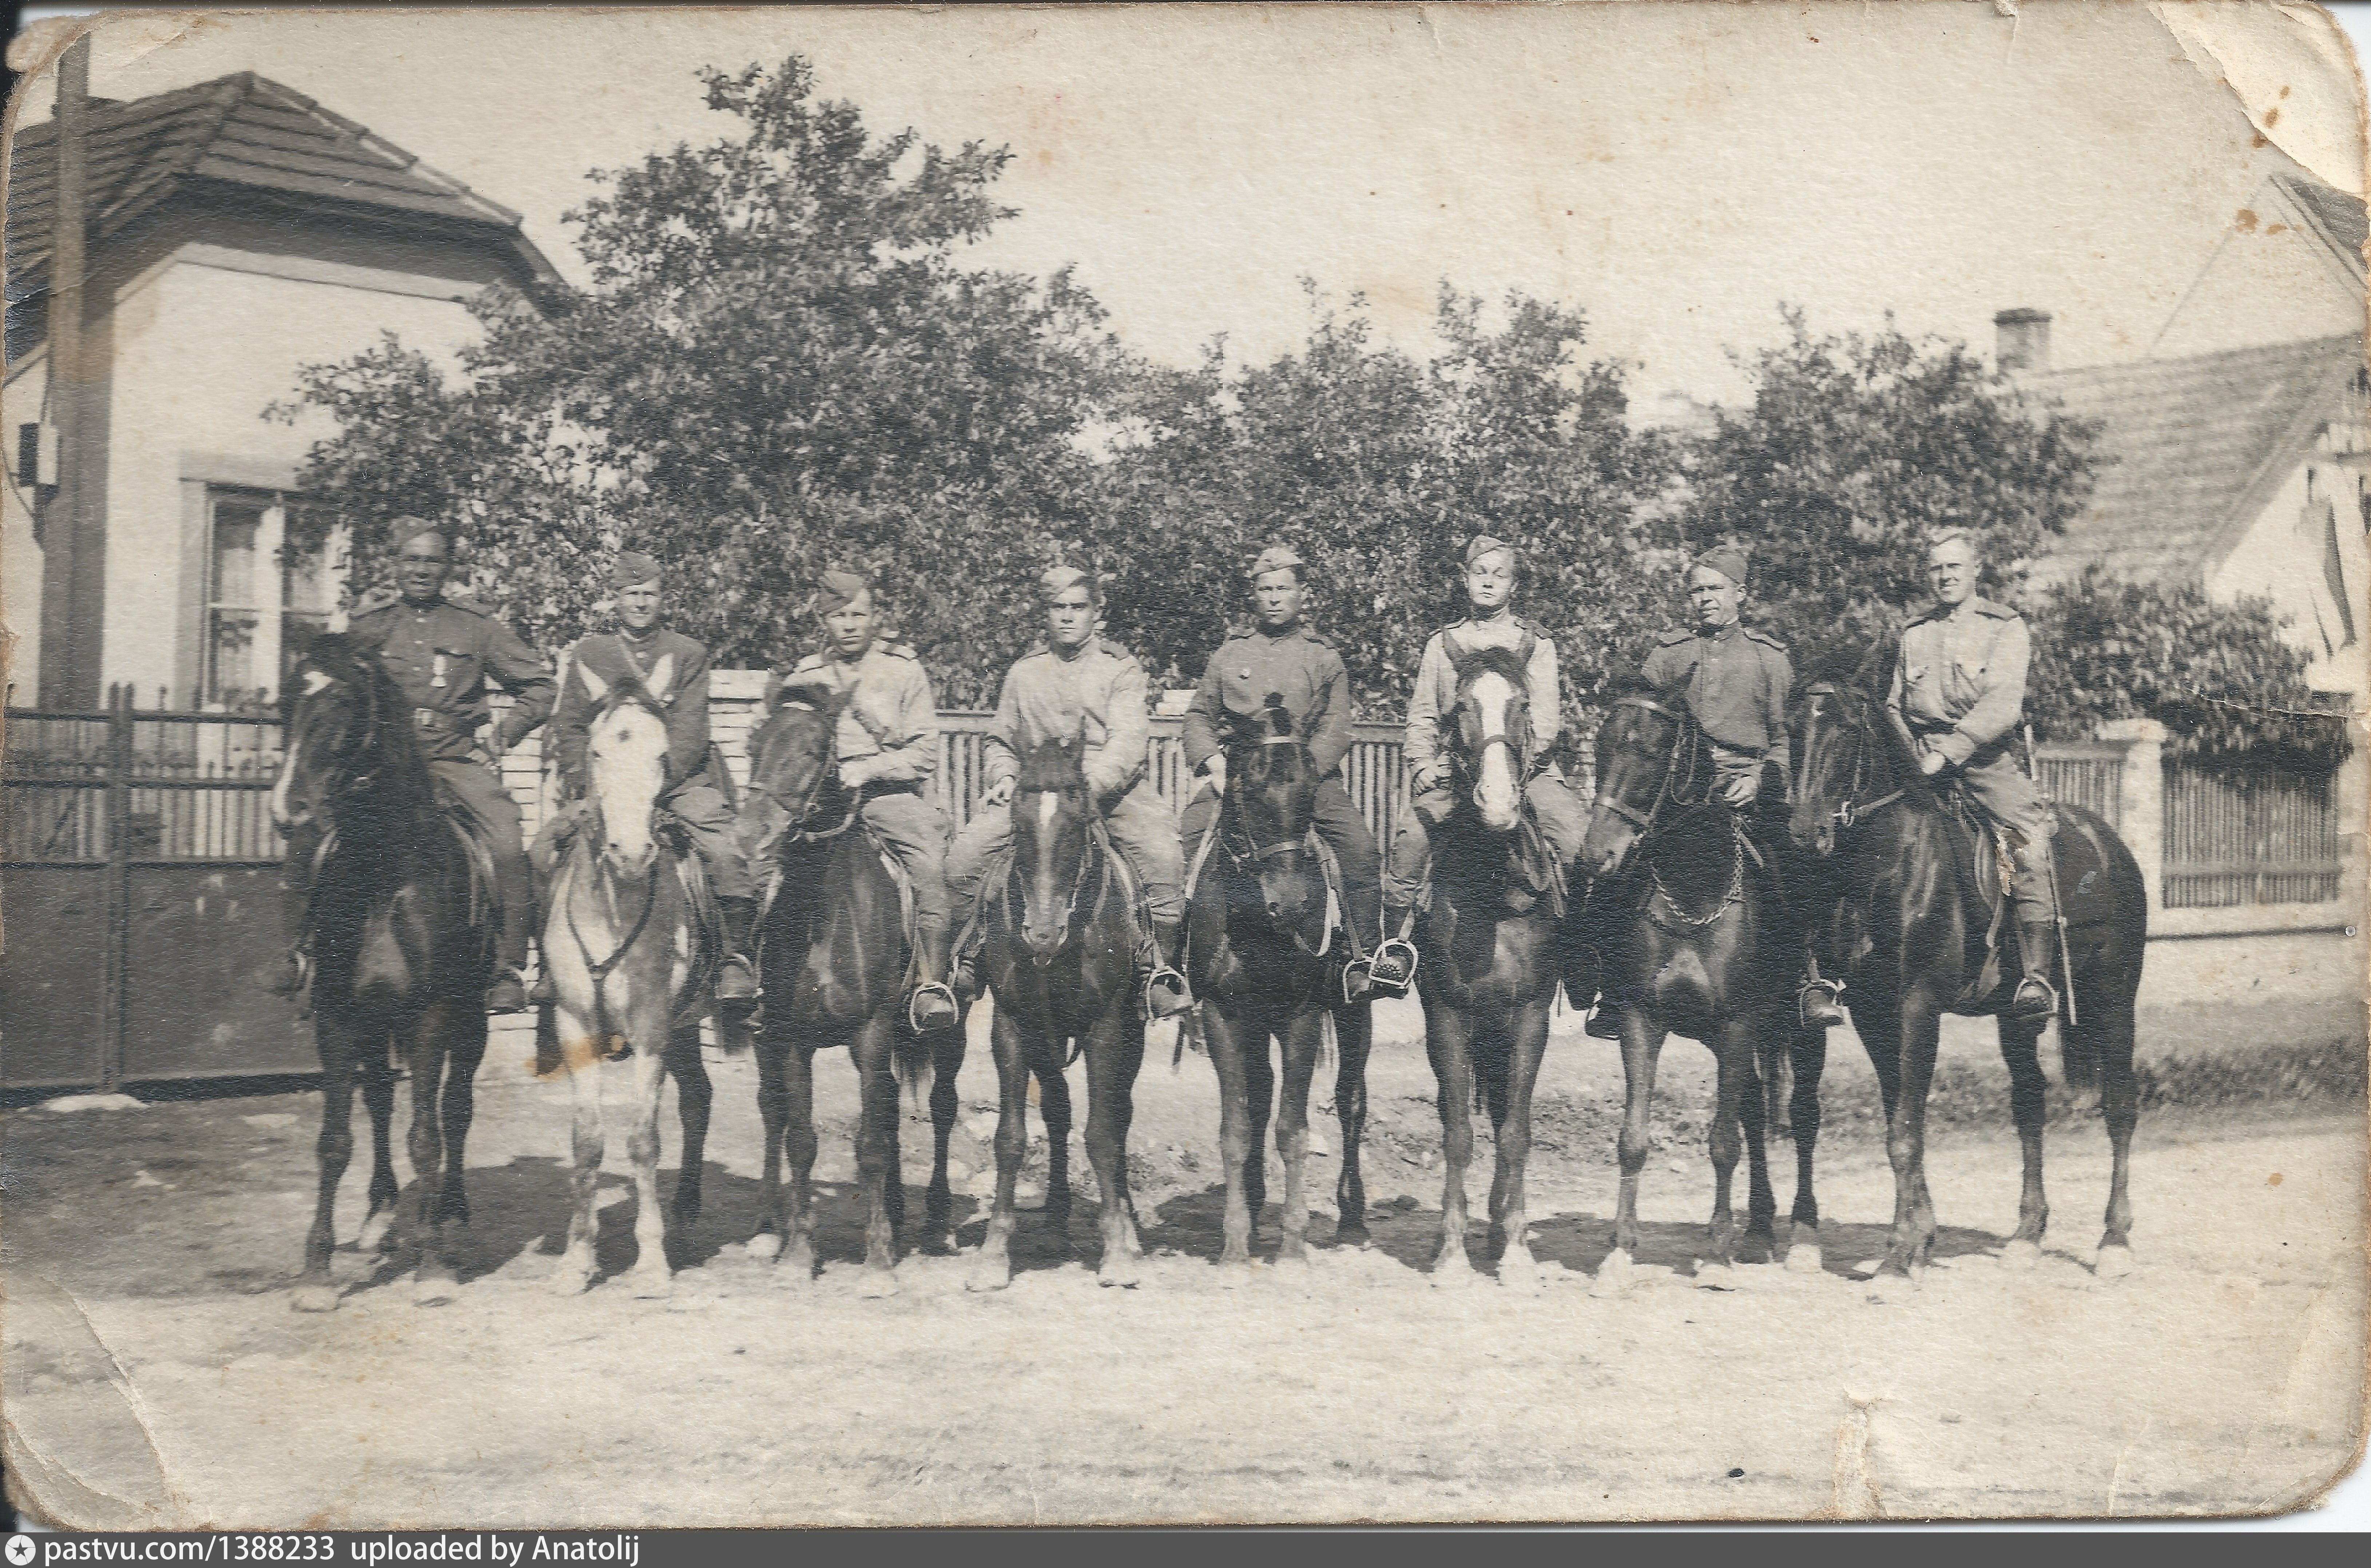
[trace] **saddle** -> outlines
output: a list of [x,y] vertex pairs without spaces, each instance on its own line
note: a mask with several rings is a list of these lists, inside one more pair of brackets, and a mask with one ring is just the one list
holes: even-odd
[[1938,792],[1948,841],[1958,870],[1967,917],[1970,968],[1974,977],[1955,1001],[1954,1010],[1979,1008],[2005,982],[2003,942],[2015,872],[2011,851],[2016,831],[1995,820],[1960,780],[1952,780]]
[[[1567,891],[1562,864],[1539,826],[1527,799],[1520,809],[1517,829],[1509,836],[1501,882],[1502,901],[1509,913],[1526,914],[1545,899],[1551,918],[1561,923],[1567,910]],[[1429,910],[1440,847],[1436,842],[1416,900],[1417,907]]]
[[[462,847],[468,870],[468,918],[473,927],[488,920],[491,914],[492,928],[499,930],[501,908],[492,847],[475,816],[462,803],[459,797],[440,778],[434,783],[434,799],[441,816]],[[321,848],[325,854],[330,846],[326,839]]]

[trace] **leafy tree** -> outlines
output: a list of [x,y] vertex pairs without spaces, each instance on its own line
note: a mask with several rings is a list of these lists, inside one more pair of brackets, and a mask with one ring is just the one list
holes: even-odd
[[677,564],[679,619],[728,665],[779,660],[805,641],[807,583],[823,565],[869,567],[952,704],[992,701],[995,677],[1032,635],[1022,605],[1058,535],[1085,530],[1099,488],[1087,432],[1135,374],[1092,299],[1065,273],[1047,280],[959,265],[958,251],[1012,213],[989,193],[1010,155],[972,143],[948,154],[907,132],[875,139],[847,103],[814,100],[810,66],[795,56],[776,68],[700,73],[709,106],[741,121],[740,133],[591,176],[604,191],[568,214],[591,271],[591,286],[529,309],[515,296],[488,294],[475,307],[485,333],[450,382],[422,354],[392,339],[348,363],[308,370],[303,398],[330,411],[339,432],[315,448],[306,482],[353,528],[358,584],[384,572],[388,519],[408,512],[460,521],[480,589],[546,644],[574,635],[606,593],[597,566],[616,547],[644,548]]

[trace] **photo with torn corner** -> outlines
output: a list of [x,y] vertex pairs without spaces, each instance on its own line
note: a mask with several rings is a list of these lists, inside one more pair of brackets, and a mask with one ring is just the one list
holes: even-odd
[[28,1516],[74,1528],[607,1527],[2217,1517],[2308,1508],[2354,1467],[2364,1437],[2366,790],[2371,493],[2363,93],[2344,35],[2312,6],[1805,3],[113,13],[28,31],[6,128],[5,854],[0,854],[0,1412],[9,1496]]

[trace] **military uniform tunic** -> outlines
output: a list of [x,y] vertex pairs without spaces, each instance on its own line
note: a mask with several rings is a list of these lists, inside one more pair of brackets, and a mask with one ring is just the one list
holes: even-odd
[[1712,744],[1717,773],[1723,782],[1741,777],[1752,779],[1759,790],[1767,767],[1775,764],[1783,791],[1790,759],[1786,708],[1794,677],[1784,644],[1766,633],[1732,621],[1725,627],[1665,632],[1647,657],[1641,673],[1646,683],[1662,692],[1677,691]]
[[910,646],[875,642],[854,662],[826,652],[810,653],[798,662],[787,676],[771,679],[763,710],[770,713],[780,686],[817,680],[854,695],[838,721],[834,742],[842,785],[860,790],[860,815],[873,836],[905,870],[913,886],[916,921],[924,930],[944,930],[948,918],[946,817],[927,789],[938,767],[941,729],[928,673]]
[[[1174,813],[1155,790],[1147,769],[1151,727],[1144,670],[1128,650],[1098,635],[1065,651],[1043,643],[1015,663],[1003,681],[996,716],[985,739],[983,776],[989,787],[1018,776],[1020,754],[1049,740],[1083,739],[1086,781],[1111,835],[1140,879],[1153,918],[1164,922],[1183,919],[1182,858]],[[959,914],[966,917],[989,862],[1012,843],[1009,806],[982,806],[957,835],[949,856],[949,880]]]
[[[1281,633],[1257,628],[1232,635],[1211,656],[1183,721],[1182,745],[1188,768],[1197,769],[1224,748],[1221,727],[1229,713],[1248,720],[1263,711],[1268,694],[1278,694],[1303,736],[1319,781],[1313,802],[1314,824],[1336,856],[1360,942],[1373,945],[1379,907],[1380,853],[1371,831],[1341,781],[1338,769],[1351,744],[1352,703],[1347,671],[1337,651],[1321,635],[1299,624]],[[1221,802],[1218,793],[1205,785],[1193,791],[1180,826],[1186,846],[1197,845],[1215,821]]]
[[2018,871],[2015,897],[2022,918],[2054,918],[2049,891],[2052,815],[2039,790],[2015,756],[2009,741],[2021,717],[2030,656],[2030,630],[2016,610],[1973,595],[1955,608],[1938,604],[1910,621],[1903,630],[1887,699],[1924,753],[1941,756],[1948,767],[1957,767],[1984,810],[2016,830],[2026,844],[2011,849]]
[[732,837],[733,812],[711,770],[710,653],[704,644],[669,628],[654,628],[641,635],[630,629],[588,635],[573,645],[564,656],[559,699],[547,738],[556,771],[569,793],[583,794],[590,788],[586,762],[590,724],[603,703],[587,674],[598,681],[604,694],[628,679],[642,685],[664,712],[668,735],[665,786],[660,803],[688,832],[708,871],[711,887],[718,897],[750,897],[755,891],[745,857]]
[[[1525,674],[1526,698],[1536,746],[1552,744],[1560,727],[1561,698],[1556,650],[1552,640],[1511,612],[1502,612],[1485,618],[1469,618],[1433,635],[1423,651],[1408,709],[1404,753],[1415,792],[1396,820],[1383,879],[1386,902],[1395,909],[1412,905],[1426,879],[1429,859],[1429,827],[1445,820],[1457,803],[1440,727],[1454,710],[1459,678],[1445,639],[1468,651],[1494,648],[1519,649],[1526,636],[1533,641]],[[1585,814],[1559,769],[1552,761],[1525,784],[1525,799],[1542,833],[1560,860],[1568,863],[1579,852],[1586,827]]]

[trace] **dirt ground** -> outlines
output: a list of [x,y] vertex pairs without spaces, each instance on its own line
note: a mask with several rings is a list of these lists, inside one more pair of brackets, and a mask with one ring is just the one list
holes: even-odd
[[[1440,1191],[1431,1084],[1410,1014],[1380,1018],[1366,1159],[1377,1243],[1222,1287],[1216,1270],[1216,1095],[1208,1062],[1157,1043],[1140,1081],[1132,1163],[1151,1262],[1139,1288],[1104,1290],[1093,1282],[1094,1204],[1081,1202],[1065,1241],[1025,1215],[1010,1290],[968,1294],[964,1258],[908,1257],[896,1298],[858,1297],[846,1062],[823,1065],[825,1268],[810,1284],[741,1253],[755,1223],[758,1147],[749,1061],[720,1058],[704,1217],[672,1245],[676,1297],[642,1302],[610,1286],[562,1299],[547,1287],[564,1210],[567,1090],[529,1081],[510,1039],[487,1062],[469,1159],[475,1235],[458,1300],[422,1309],[374,1259],[342,1251],[343,1309],[327,1317],[291,1313],[283,1297],[309,1214],[318,1097],[291,1094],[6,1114],[5,1384],[10,1480],[52,1516],[93,1526],[664,1525],[1542,1519],[2169,1514],[2275,1510],[2310,1496],[2347,1468],[2361,1421],[2365,1125],[2354,1098],[2146,1115],[2134,1167],[2136,1274],[2109,1282],[2089,1269],[2107,1181],[2104,1135],[2065,1090],[2049,1139],[2053,1236],[2038,1267],[2014,1271],[1995,1257],[2015,1218],[2018,1170],[1986,1028],[1953,1024],[1931,1179],[1944,1228],[1922,1286],[1896,1300],[1849,1276],[1878,1252],[1892,1201],[1859,1047],[1838,1032],[1822,1177],[1826,1273],[1746,1265],[1729,1292],[1692,1287],[1711,1186],[1702,1144],[1708,1055],[1683,1040],[1667,1048],[1640,1285],[1610,1298],[1586,1288],[1609,1243],[1618,1060],[1563,1019],[1544,1073],[1532,1205],[1544,1284],[1430,1288]],[[982,1048],[965,1066],[958,1191],[983,1186],[994,1076]],[[609,1175],[601,1260],[612,1273],[633,1259],[630,1194]],[[1328,1239],[1337,1141],[1326,1089],[1319,1130],[1317,1239]],[[927,1123],[908,1119],[908,1180],[926,1175]],[[361,1224],[362,1162],[343,1193],[341,1236]],[[977,1197],[962,1201],[966,1247],[980,1235]],[[1779,1146],[1779,1201],[1792,1198],[1790,1149]]]

